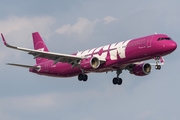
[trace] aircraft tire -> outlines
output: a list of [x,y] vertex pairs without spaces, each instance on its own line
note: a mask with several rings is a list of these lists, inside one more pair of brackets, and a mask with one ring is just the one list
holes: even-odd
[[120,78],[118,78],[118,83],[116,84],[121,85],[122,83],[122,79]]
[[115,79],[114,77],[112,81],[114,85],[121,85],[122,83],[122,79],[120,78],[115,77]]
[[83,75],[81,74],[78,75],[78,80],[81,81],[83,80]]
[[81,81],[87,81],[88,77],[86,74],[79,74],[78,76],[78,80]]
[[161,65],[156,65],[155,68],[156,70],[160,70],[161,69]]
[[115,86],[117,83],[117,78],[113,78],[113,79],[112,81]]
[[161,68],[160,64],[158,67],[158,70],[162,69]]
[[83,76],[83,80],[84,82],[87,81],[88,77],[85,73]]

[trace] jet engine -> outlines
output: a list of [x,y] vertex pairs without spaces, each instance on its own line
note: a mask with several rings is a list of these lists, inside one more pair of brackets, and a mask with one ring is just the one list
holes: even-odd
[[91,58],[86,58],[82,60],[81,60],[80,64],[80,68],[84,69],[82,70],[96,69],[100,66],[100,60],[96,57],[89,57]]
[[134,66],[130,72],[135,75],[138,76],[143,76],[148,75],[151,71],[151,65],[148,63],[140,63],[142,64],[138,64],[134,65]]

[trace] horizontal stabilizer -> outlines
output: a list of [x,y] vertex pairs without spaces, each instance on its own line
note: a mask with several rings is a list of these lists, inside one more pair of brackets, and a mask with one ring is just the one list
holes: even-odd
[[28,68],[37,69],[35,70],[41,69],[39,67],[35,66],[24,65],[20,64],[8,63],[6,64],[8,65],[21,67]]

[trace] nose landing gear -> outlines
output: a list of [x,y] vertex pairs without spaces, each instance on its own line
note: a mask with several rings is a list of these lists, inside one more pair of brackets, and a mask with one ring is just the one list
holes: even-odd
[[156,70],[160,70],[161,69],[161,65],[158,65],[160,59],[159,55],[158,57],[155,57],[156,63],[155,68]]

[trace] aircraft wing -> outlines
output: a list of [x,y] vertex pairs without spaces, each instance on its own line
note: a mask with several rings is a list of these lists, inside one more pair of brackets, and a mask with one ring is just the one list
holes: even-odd
[[[85,57],[80,56],[65,54],[50,52],[42,51],[38,50],[30,49],[19,47],[13,46],[8,44],[5,39],[2,33],[1,34],[2,38],[5,46],[10,48],[23,51],[28,52],[28,54],[30,54],[34,56],[34,59],[39,57],[46,58],[52,60],[54,60],[54,64],[56,64],[58,62],[63,62],[71,64],[78,64],[80,60],[81,60]],[[105,62],[105,60],[101,58],[100,59],[101,62]]]

